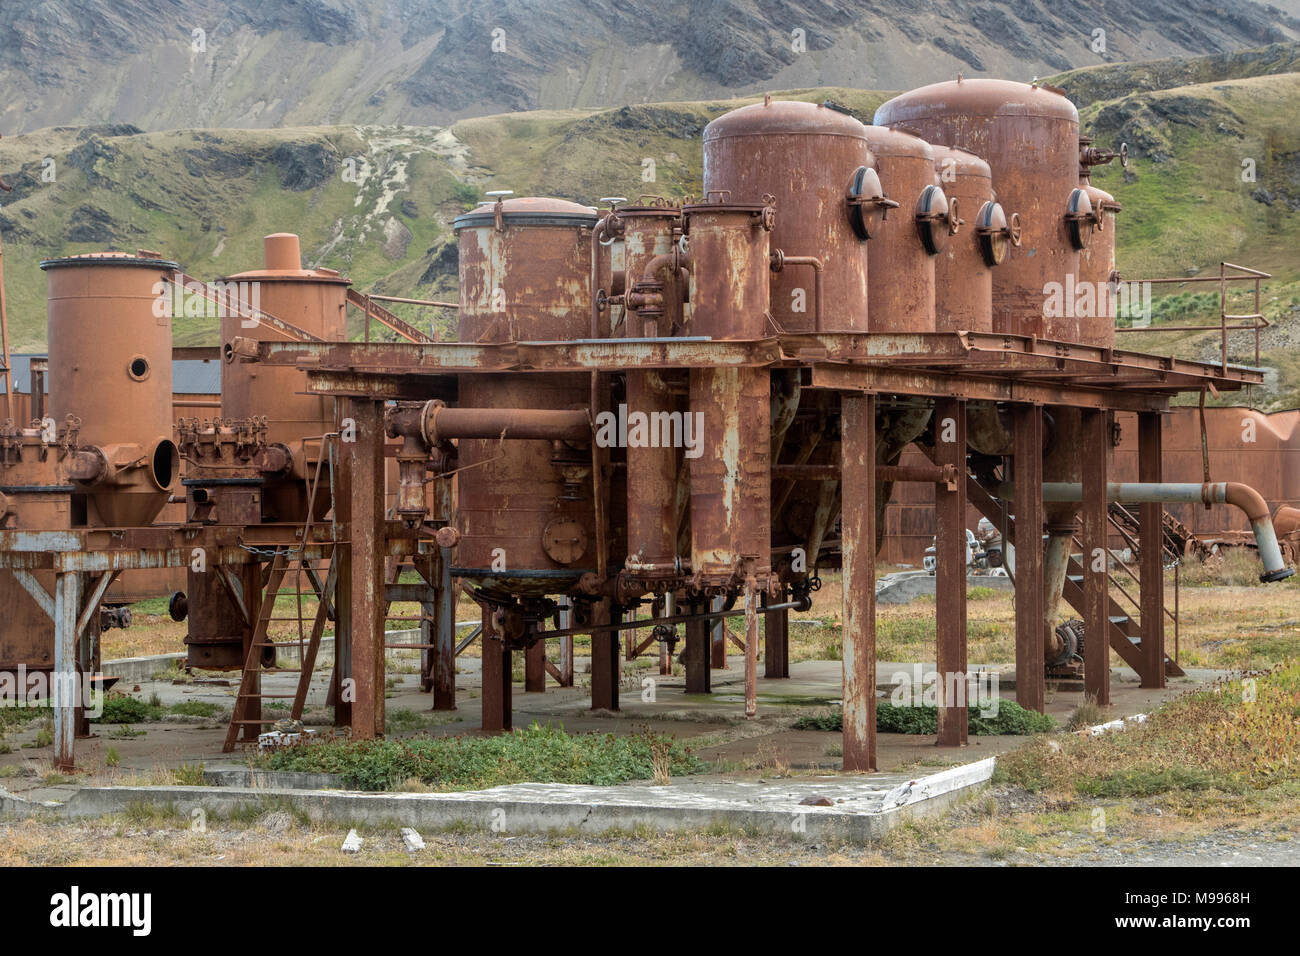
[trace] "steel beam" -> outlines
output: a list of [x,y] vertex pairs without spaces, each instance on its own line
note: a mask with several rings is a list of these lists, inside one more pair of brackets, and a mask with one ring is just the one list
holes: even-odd
[[847,771],[875,771],[876,763],[875,531],[876,463],[875,437],[876,401],[874,395],[845,393],[842,397],[842,456],[843,496],[841,513],[843,570],[843,707],[843,769]]
[[1099,706],[1108,706],[1110,701],[1109,642],[1109,583],[1108,510],[1106,490],[1109,443],[1108,416],[1102,412],[1084,411],[1081,419],[1083,503],[1081,508],[1085,646],[1084,650],[1085,690]]
[[1042,497],[1043,413],[1041,405],[1016,405],[1013,414],[1014,425],[1015,561],[1016,678],[1017,702],[1026,708],[1043,712],[1045,707],[1045,649],[1043,539],[1044,515]]
[[619,706],[619,682],[620,678],[619,631],[608,627],[609,623],[622,623],[623,609],[613,605],[607,598],[592,605],[591,659],[592,681],[592,709],[617,710]]
[[371,739],[383,736],[385,719],[384,588],[385,579],[383,454],[384,444],[383,403],[361,399],[344,400],[344,414],[354,422],[354,441],[340,440],[341,470],[348,473],[350,488],[350,517],[346,549],[350,551],[351,653],[355,696],[352,708],[352,739]]
[[[719,617],[713,620],[709,630],[710,650],[710,667],[714,669],[727,669],[727,639],[729,630],[725,618]],[[710,609],[716,611],[721,609],[725,603],[725,598],[719,594],[712,599]]]
[[436,631],[432,675],[434,710],[456,710],[455,646],[456,642],[455,614],[456,598],[451,570],[452,566],[451,548],[440,547],[434,567],[437,575],[434,604],[436,623]]
[[935,484],[936,544],[936,660],[938,700],[938,745],[943,746],[962,746],[967,743],[968,721],[966,566],[966,410],[964,401],[946,398],[936,400],[934,417],[936,438],[936,465],[948,466],[954,478],[951,484]]
[[80,606],[81,575],[76,572],[61,572],[57,575],[53,603],[53,621],[55,630],[52,697],[54,734],[54,765],[57,770],[72,770],[75,765],[76,708],[83,692],[78,662],[77,619]]
[[494,613],[490,606],[484,605],[482,612],[482,636],[480,644],[482,659],[481,730],[494,734],[512,729],[512,667],[511,652],[495,626]]
[[[1144,663],[1140,686],[1144,688],[1163,688],[1166,684],[1163,573],[1163,505],[1159,503],[1141,504],[1139,512],[1140,588],[1140,628]],[[1162,482],[1162,417],[1157,414],[1139,415],[1138,430],[1139,482]]]
[[789,678],[788,618],[788,609],[766,610],[767,605],[775,603],[784,603],[788,598],[788,588],[782,585],[778,596],[775,601],[765,594],[763,600],[764,608],[764,676],[768,679],[780,679]]
[[[685,628],[685,690],[687,694],[707,694],[711,692],[711,676],[710,653],[712,622],[707,619],[698,617],[687,621]],[[704,604],[699,601],[691,601],[689,607],[690,613],[699,615],[704,609]]]

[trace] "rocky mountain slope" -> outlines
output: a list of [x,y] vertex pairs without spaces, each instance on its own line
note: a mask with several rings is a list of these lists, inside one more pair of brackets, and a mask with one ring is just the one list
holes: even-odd
[[[44,277],[37,264],[42,257],[111,248],[160,250],[203,279],[257,267],[263,234],[290,229],[302,235],[305,255],[314,263],[342,270],[362,288],[399,295],[444,296],[455,291],[456,254],[451,220],[494,187],[592,202],[604,194],[686,196],[700,189],[703,125],[744,99],[712,99],[597,109],[530,111],[467,119],[448,126],[342,125],[265,130],[222,129],[146,132],[129,125],[55,128],[0,140],[0,172],[15,188],[0,208],[12,340],[16,350],[41,348],[44,334]],[[1267,402],[1296,405],[1300,398],[1300,205],[1300,72],[1293,72],[1294,46],[1164,65],[1136,64],[1100,83],[1091,69],[1053,78],[1087,104],[1081,112],[1085,130],[1101,145],[1130,144],[1130,168],[1101,167],[1094,180],[1125,205],[1119,221],[1119,265],[1127,278],[1215,273],[1223,259],[1274,273],[1264,290],[1263,311],[1276,326],[1262,337],[1263,360],[1277,371]],[[1139,333],[1122,337],[1124,347],[1204,358],[1217,358],[1217,334]],[[1161,314],[1179,322],[1217,320],[1217,292],[1174,286]],[[834,99],[867,119],[889,93],[825,87],[778,94],[808,100]],[[175,323],[178,344],[215,343],[214,322],[189,318]],[[400,306],[405,319],[450,331],[452,317]],[[1234,356],[1253,361],[1253,337],[1239,332],[1231,338]],[[646,159],[653,161],[654,180],[643,181]],[[1243,160],[1252,162],[1253,181],[1243,177]],[[1250,311],[1247,300],[1235,300],[1232,311]]]
[[0,133],[11,134],[58,125],[134,124],[142,129],[245,128],[352,123],[426,125],[510,110],[561,109],[724,97],[773,89],[822,86],[898,89],[951,77],[957,72],[1029,78],[1085,66],[1165,56],[1220,53],[1300,38],[1299,0],[1276,0],[1284,9],[1251,0],[931,0],[511,0],[491,3],[445,0],[5,0],[0,6]]

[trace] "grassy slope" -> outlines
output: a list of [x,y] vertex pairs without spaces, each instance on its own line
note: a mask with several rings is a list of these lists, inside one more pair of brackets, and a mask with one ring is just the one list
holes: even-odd
[[[399,294],[446,294],[454,290],[454,255],[449,255],[450,221],[485,189],[503,188],[593,202],[603,194],[689,196],[701,188],[700,130],[712,118],[755,97],[735,100],[635,106],[609,110],[538,111],[465,120],[451,129],[327,127],[257,131],[188,131],[101,138],[114,154],[83,173],[68,158],[81,144],[77,130],[50,130],[0,141],[0,168],[11,180],[19,169],[38,175],[42,156],[58,161],[59,180],[4,208],[11,329],[15,348],[39,348],[43,340],[43,278],[35,265],[41,257],[100,249],[109,243],[70,243],[65,238],[78,211],[89,205],[111,215],[118,249],[142,246],[165,251],[201,277],[257,267],[262,234],[289,229],[301,233],[307,258],[348,273],[359,286]],[[1255,266],[1278,276],[1266,288],[1264,313],[1287,322],[1300,299],[1300,214],[1289,210],[1287,198],[1300,199],[1300,134],[1290,121],[1300,107],[1300,72],[1241,77],[1243,73],[1293,68],[1293,57],[1274,52],[1252,58],[1204,58],[1178,66],[1160,63],[1096,68],[1054,78],[1086,102],[1081,121],[1100,146],[1129,142],[1134,158],[1128,170],[1102,166],[1093,180],[1121,200],[1119,264],[1126,277],[1206,274],[1222,259]],[[337,168],[318,185],[299,191],[284,189],[274,150],[282,145],[323,147]],[[1131,334],[1122,338],[1125,347],[1203,357],[1213,336]],[[833,89],[778,94],[806,100],[836,99],[868,119],[887,93]],[[1282,404],[1300,382],[1300,366],[1276,340],[1265,357],[1282,370]],[[371,173],[360,187],[339,174],[348,157],[366,157]],[[177,335],[182,345],[213,340],[213,330],[193,321]],[[1216,316],[1204,301],[1187,303],[1179,320],[1206,321]],[[1256,159],[1257,183],[1241,182],[1241,159]],[[1269,207],[1251,197],[1260,186],[1284,197]],[[641,181],[645,158],[655,160],[655,182]],[[1245,358],[1254,344],[1241,335],[1233,346]],[[423,322],[430,317],[408,307],[401,314]],[[1163,90],[1184,77],[1203,82]]]

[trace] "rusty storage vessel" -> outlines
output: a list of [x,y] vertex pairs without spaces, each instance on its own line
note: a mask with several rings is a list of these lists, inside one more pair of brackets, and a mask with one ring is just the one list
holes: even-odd
[[938,180],[933,150],[928,142],[916,136],[877,125],[864,127],[884,192],[900,206],[893,214],[887,215],[868,245],[870,272],[878,278],[868,286],[868,329],[874,332],[930,332],[935,330],[935,256],[947,247],[950,234],[949,203]]
[[[683,423],[688,385],[685,371],[657,370],[628,370],[625,380],[625,398],[629,416],[644,416],[650,424],[650,440],[625,448],[627,547],[621,580],[625,595],[667,591],[683,574],[678,541],[686,510],[681,506],[689,492],[682,443],[669,441],[675,422]],[[646,204],[622,207],[604,220],[604,229],[621,238],[623,268],[634,289],[634,308],[629,306],[620,327],[624,338],[666,336],[683,330],[690,279],[679,246],[683,225],[682,209],[662,201]],[[667,429],[654,427],[660,421],[669,423]]]
[[173,261],[115,253],[100,253],[42,261],[48,280],[49,411],[57,423],[71,414],[81,419],[79,443],[87,447],[68,471],[78,491],[73,495],[73,525],[132,527],[148,526],[164,506],[179,472],[179,453],[172,439],[172,329],[165,284],[178,267]]
[[[461,535],[456,574],[487,592],[534,597],[567,592],[585,572],[594,571],[596,547],[589,444],[568,440],[511,440],[459,437],[457,525]],[[460,296],[459,340],[464,342],[573,341],[590,337],[592,231],[598,219],[594,208],[558,199],[522,197],[487,203],[453,221],[458,240]],[[470,374],[460,377],[459,408],[515,411],[588,409],[590,402],[590,375]]]
[[[1091,165],[1080,164],[1080,186],[1086,193],[1094,213],[1094,227],[1088,246],[1080,251],[1077,284],[1089,291],[1096,305],[1079,318],[1079,341],[1108,349],[1114,347],[1119,275],[1115,261],[1116,233],[1121,206],[1110,193],[1091,184]],[[1081,140],[1081,146],[1087,147],[1087,140]]]
[[[868,236],[880,220],[883,198],[863,123],[832,106],[769,100],[734,110],[710,122],[704,130],[704,190],[710,196],[722,190],[722,198],[735,203],[758,204],[770,196],[777,215],[770,246],[790,257],[819,258],[823,293],[823,331],[865,331],[868,327]],[[778,329],[791,332],[816,331],[815,277],[805,268],[785,268],[773,278],[771,292],[771,313]]]
[[[335,430],[333,398],[306,394],[306,372],[291,368],[228,360],[222,367],[222,411],[224,419],[246,421],[266,417],[265,442],[284,447],[289,461],[281,476],[263,476],[259,481],[262,522],[302,523],[310,512],[316,519],[322,518],[329,502],[328,478],[322,477],[313,507],[309,508],[309,489],[321,456],[322,436]],[[330,269],[303,269],[298,235],[281,232],[264,237],[265,269],[235,274],[223,280],[243,305],[256,304],[256,308],[326,341],[346,341],[346,295],[351,281]],[[268,324],[256,323],[233,309],[224,309],[220,326],[224,346],[237,337],[262,341],[285,341],[285,336]]]
[[934,146],[935,167],[950,205],[958,230],[935,258],[935,330],[941,332],[964,331],[992,332],[992,293],[994,268],[1005,259],[1011,244],[1007,214],[995,198],[991,170],[985,161],[967,151],[950,147]]
[[[690,408],[693,420],[699,424],[698,453],[690,459],[691,566],[695,588],[706,590],[738,586],[750,577],[765,586],[771,571],[770,492],[770,374],[764,368],[697,368],[690,371]],[[725,193],[711,193],[712,201],[683,207],[694,279],[692,324],[703,334],[718,339],[752,339],[762,335],[758,324],[767,320],[770,290],[776,283],[769,284],[770,238],[777,220],[771,204],[727,201]]]
[[1020,216],[1021,244],[993,276],[993,330],[1065,341],[1078,340],[1078,323],[1073,314],[1045,315],[1053,288],[1064,291],[1068,278],[1078,273],[1079,250],[1091,237],[1091,208],[1086,194],[1078,188],[1078,113],[1073,104],[1057,90],[1045,86],[990,79],[963,79],[924,86],[889,100],[875,113],[876,124],[905,128],[931,142],[961,148],[988,162],[1002,205]]

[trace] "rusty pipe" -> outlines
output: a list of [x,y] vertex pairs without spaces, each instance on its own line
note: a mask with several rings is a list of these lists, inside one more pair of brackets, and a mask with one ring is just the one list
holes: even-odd
[[614,214],[610,213],[600,219],[593,229],[591,238],[590,271],[592,300],[591,311],[591,325],[590,332],[593,339],[600,338],[600,322],[601,302],[599,294],[600,286],[600,258],[602,247],[601,242],[608,231],[610,220]]
[[[1260,581],[1269,582],[1281,580],[1294,574],[1294,569],[1287,566],[1282,556],[1267,504],[1256,490],[1245,484],[1234,482],[1211,482],[1207,483],[1107,483],[1106,498],[1108,502],[1131,503],[1166,503],[1229,504],[1243,511],[1250,522],[1265,571],[1260,577]],[[1082,483],[1066,482],[1052,482],[1043,484],[1043,501],[1078,502],[1083,500]],[[1009,498],[1010,487],[1004,485],[999,488],[999,497]]]
[[822,262],[819,258],[810,256],[791,256],[778,249],[771,252],[771,268],[773,272],[781,272],[785,266],[808,266],[814,269],[814,331],[819,332],[823,331],[823,279],[824,267]]
[[586,409],[451,408],[435,400],[425,404],[419,412],[420,430],[427,447],[432,448],[444,441],[455,439],[506,439],[568,441],[578,443],[590,442],[592,435],[591,419]]

